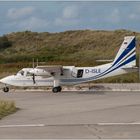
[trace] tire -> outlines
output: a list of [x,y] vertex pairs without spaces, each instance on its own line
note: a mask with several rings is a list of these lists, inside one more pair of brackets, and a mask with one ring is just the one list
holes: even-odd
[[53,93],[61,92],[62,89],[61,86],[57,86],[59,87],[55,87],[52,89]]
[[9,88],[8,87],[4,87],[3,90],[5,92],[9,92]]
[[54,87],[52,90],[54,94],[55,93],[59,92],[59,91],[58,87]]

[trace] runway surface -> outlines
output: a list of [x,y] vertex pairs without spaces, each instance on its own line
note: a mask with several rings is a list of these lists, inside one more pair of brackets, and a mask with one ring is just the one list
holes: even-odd
[[16,102],[16,106],[21,110],[14,114],[8,116],[1,120],[0,121],[0,139],[7,138],[13,138],[17,139],[22,138],[51,138],[49,139],[58,138],[72,138],[76,139],[85,138],[140,138],[140,92],[102,92],[90,91],[68,92],[63,92],[58,94],[54,94],[50,92],[28,91],[18,91],[16,92],[12,91],[7,93],[0,92],[0,99],[12,100]]

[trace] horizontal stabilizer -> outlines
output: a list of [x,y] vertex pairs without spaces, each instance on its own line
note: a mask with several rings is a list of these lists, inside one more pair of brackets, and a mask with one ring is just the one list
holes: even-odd
[[126,68],[121,68],[127,71],[131,71],[135,72],[139,71],[139,68],[137,67],[124,67]]
[[112,60],[96,60],[96,62],[113,62],[113,58]]

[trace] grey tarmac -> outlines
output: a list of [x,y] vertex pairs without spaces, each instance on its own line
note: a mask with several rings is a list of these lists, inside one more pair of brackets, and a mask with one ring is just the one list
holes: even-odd
[[112,138],[116,139],[129,138],[140,138],[140,92],[136,91],[126,92],[119,91],[115,92],[93,91],[64,91],[60,93],[55,94],[49,91],[11,91],[7,93],[0,92],[0,99],[11,100],[16,101],[16,106],[21,109],[16,113],[8,116],[0,120],[0,139],[9,138],[19,139],[28,138],[37,139],[46,138],[53,139],[57,138],[62,139],[67,139],[71,138],[75,139],[79,139],[86,138],[84,139],[93,138]]

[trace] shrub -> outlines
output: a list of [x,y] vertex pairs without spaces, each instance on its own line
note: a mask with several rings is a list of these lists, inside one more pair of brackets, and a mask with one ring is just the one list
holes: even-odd
[[4,37],[0,37],[0,49],[5,49],[12,46],[12,42],[10,42],[6,36],[2,36]]

